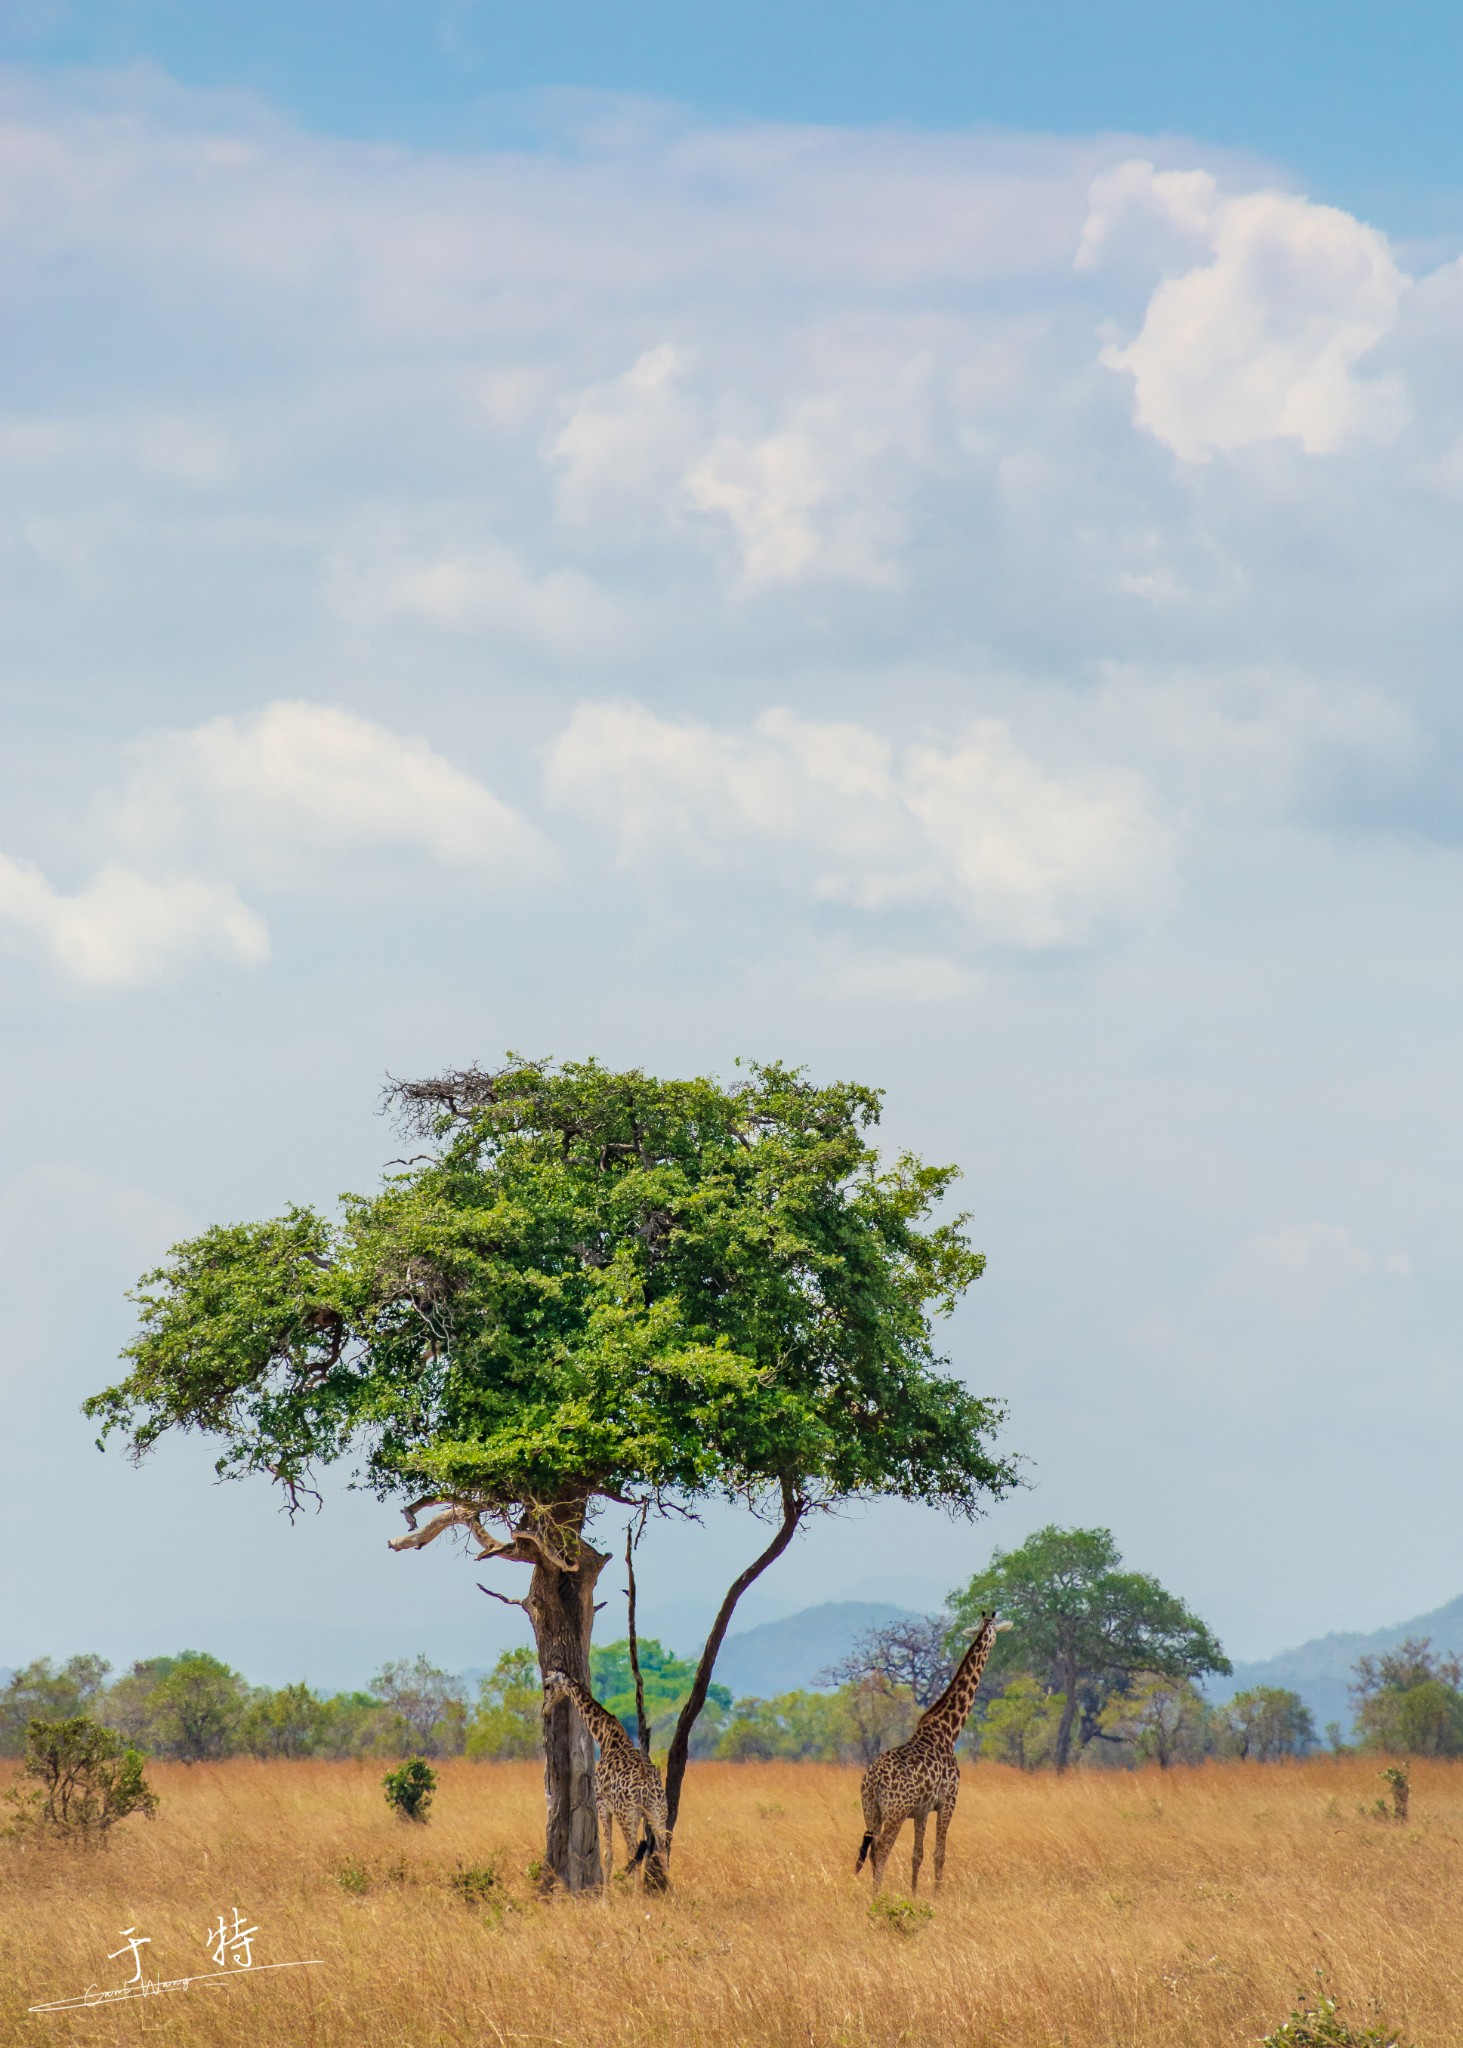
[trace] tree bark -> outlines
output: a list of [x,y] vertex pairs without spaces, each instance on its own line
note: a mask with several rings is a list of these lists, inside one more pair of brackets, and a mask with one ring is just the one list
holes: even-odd
[[[594,1743],[579,1713],[562,1697],[544,1717],[546,1840],[541,1886],[545,1892],[559,1886],[571,1894],[598,1889],[603,1882],[594,1781]],[[588,1689],[590,1682],[589,1653],[596,1582],[608,1558],[580,1538],[575,1569],[566,1571],[544,1562],[535,1564],[525,1605],[533,1627],[541,1674],[559,1668]]]
[[733,1583],[723,1601],[705,1643],[689,1695],[679,1715],[667,1757],[665,1777],[668,1826],[673,1835],[678,1815],[680,1794],[689,1755],[689,1742],[695,1723],[705,1705],[717,1655],[736,1606],[743,1592],[788,1546],[808,1508],[808,1502],[797,1495],[789,1482],[782,1482],[783,1522],[771,1543]]

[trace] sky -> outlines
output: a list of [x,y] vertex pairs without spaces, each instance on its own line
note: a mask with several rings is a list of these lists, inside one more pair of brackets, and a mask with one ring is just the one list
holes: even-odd
[[[13,1569],[0,1658],[212,1648],[261,1678],[359,1683],[389,1654],[480,1666],[521,1631],[460,1553],[389,1554],[393,1512],[338,1485],[292,1526],[265,1484],[216,1486],[205,1441],[169,1442],[140,1470],[95,1449],[78,1404],[115,1375],[135,1279],[192,1230],[372,1186],[400,1141],[377,1111],[383,1081],[521,1050],[687,1074],[770,1056],[883,1088],[885,1140],[953,1162],[988,1270],[941,1336],[957,1371],[1005,1405],[1029,1485],[973,1527],[893,1506],[820,1521],[746,1602],[747,1623],[833,1598],[927,1606],[1040,1523],[1101,1524],[1247,1657],[1436,1607],[1463,1589],[1458,1529],[1463,777],[1458,690],[1463,529],[1463,147],[1443,96],[1463,27],[1434,8],[777,8],[604,7],[27,5],[0,27],[0,675],[7,741],[0,762],[0,1251],[9,1313],[0,1365],[0,1514]],[[641,1574],[645,1625],[682,1650],[762,1536],[745,1516],[651,1537]]]

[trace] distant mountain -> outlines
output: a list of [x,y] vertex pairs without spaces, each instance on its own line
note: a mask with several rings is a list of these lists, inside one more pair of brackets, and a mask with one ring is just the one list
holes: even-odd
[[1392,1649],[1409,1637],[1430,1637],[1436,1650],[1463,1653],[1463,1595],[1438,1609],[1371,1633],[1332,1633],[1256,1663],[1236,1664],[1232,1678],[1211,1683],[1205,1690],[1215,1702],[1227,1700],[1236,1692],[1258,1684],[1285,1687],[1298,1693],[1311,1709],[1319,1733],[1332,1720],[1349,1732],[1353,1714],[1347,1690],[1358,1658]]
[[718,1658],[714,1681],[728,1687],[735,1697],[772,1697],[782,1692],[817,1687],[823,1672],[847,1654],[858,1637],[873,1628],[904,1618],[908,1611],[887,1603],[851,1601],[825,1603],[728,1637]]

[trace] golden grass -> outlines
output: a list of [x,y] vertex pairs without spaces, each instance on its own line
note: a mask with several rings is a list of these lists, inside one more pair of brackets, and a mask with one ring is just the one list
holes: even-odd
[[[870,1917],[868,1878],[852,1874],[860,1832],[857,1771],[797,1765],[693,1766],[677,1842],[672,1897],[538,1902],[526,1872],[541,1843],[542,1783],[536,1766],[445,1764],[432,1823],[414,1829],[386,1811],[378,1765],[250,1763],[151,1770],[164,1804],[155,1822],[128,1821],[101,1855],[0,1848],[0,2036],[6,2043],[200,2043],[212,2048],[447,2048],[447,2044],[835,2048],[902,2042],[975,2048],[1158,2048],[1252,2043],[1277,2023],[1319,1963],[1362,2024],[1373,2000],[1422,2048],[1463,2045],[1463,1766],[1413,1765],[1413,1820],[1405,1828],[1363,1812],[1381,1791],[1373,1761],[1049,1777],[983,1765],[967,1773],[936,1913],[909,1935]],[[150,1936],[149,1972],[167,1978],[210,1969],[204,1930],[237,1905],[260,1927],[255,1962],[319,1956],[326,1966],[58,2017],[27,2017],[28,2003],[122,1981],[127,1967],[103,1960],[129,1925]],[[447,1882],[456,1868],[491,1862],[503,1876],[507,1911],[469,1904]],[[908,1830],[891,1866],[894,1892],[908,1888]],[[368,1889],[345,1890],[338,1875],[354,1864]]]

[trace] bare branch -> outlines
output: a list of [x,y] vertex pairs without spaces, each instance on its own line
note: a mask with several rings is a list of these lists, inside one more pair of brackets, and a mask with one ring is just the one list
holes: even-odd
[[523,1599],[511,1597],[496,1591],[478,1582],[478,1589],[486,1595],[504,1604],[522,1609],[526,1611],[528,1603]]

